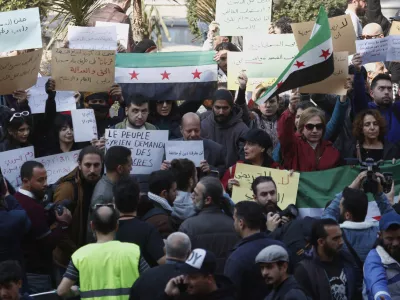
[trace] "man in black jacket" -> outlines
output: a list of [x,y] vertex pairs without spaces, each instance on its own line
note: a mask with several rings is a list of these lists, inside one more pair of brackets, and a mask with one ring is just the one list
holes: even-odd
[[189,237],[186,234],[177,232],[170,235],[168,237],[165,244],[166,252],[166,264],[158,266],[149,270],[139,277],[132,287],[130,295],[130,300],[153,300],[157,298],[160,293],[165,287],[170,279],[182,274],[180,267],[185,261],[189,255],[191,250],[191,245]]

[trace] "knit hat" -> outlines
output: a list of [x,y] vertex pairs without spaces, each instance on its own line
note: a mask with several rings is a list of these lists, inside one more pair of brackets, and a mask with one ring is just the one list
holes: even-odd
[[227,101],[230,106],[233,107],[234,104],[233,97],[230,91],[229,90],[221,89],[215,92],[213,96],[213,104],[218,100],[223,100]]

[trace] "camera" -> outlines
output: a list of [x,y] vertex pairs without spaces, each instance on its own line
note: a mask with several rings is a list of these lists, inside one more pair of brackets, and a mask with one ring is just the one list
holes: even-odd
[[280,212],[279,213],[280,218],[285,217],[287,217],[291,219],[296,219],[299,214],[298,208],[293,204],[289,204],[288,207]]
[[62,201],[60,202],[62,203],[57,204],[50,202],[43,202],[44,208],[47,214],[54,220],[56,220],[56,213],[59,217],[60,216],[62,215],[64,211],[64,207],[66,207],[72,203],[72,201],[67,199]]
[[[376,162],[371,158],[367,158],[364,162],[360,162],[360,172],[367,171],[367,176],[362,183],[362,187],[365,193],[369,193],[376,194],[378,193],[378,189],[379,183],[376,174],[377,172],[381,172],[379,167],[384,164],[384,161],[380,161]],[[390,192],[392,184],[393,178],[393,174],[388,172],[381,174],[384,176],[384,180],[381,184],[385,193]]]

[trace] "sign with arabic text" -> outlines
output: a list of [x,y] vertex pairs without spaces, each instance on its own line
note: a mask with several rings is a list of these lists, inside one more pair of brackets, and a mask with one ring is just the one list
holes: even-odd
[[199,167],[202,160],[204,160],[204,148],[203,141],[168,141],[165,146],[166,160],[171,161],[174,159],[183,159],[185,158],[190,160],[194,163],[196,167]]
[[117,30],[115,26],[107,27],[90,27],[72,26],[68,26],[68,33],[69,49],[78,49],[101,50],[117,50]]
[[400,35],[400,21],[393,21],[390,29],[389,35]]
[[11,184],[15,188],[16,188],[22,185],[22,182],[20,174],[20,170],[22,165],[27,161],[33,160],[35,156],[33,146],[28,146],[30,147],[21,148],[4,152],[0,152],[0,165],[1,171],[3,175]]
[[400,35],[391,35],[384,38],[361,40],[356,41],[357,49],[357,53],[361,53],[363,64],[386,61],[388,62],[393,61],[400,61]]

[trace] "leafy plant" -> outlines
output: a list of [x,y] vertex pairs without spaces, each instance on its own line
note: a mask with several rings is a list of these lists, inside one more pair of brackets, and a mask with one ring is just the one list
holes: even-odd
[[40,15],[42,20],[48,15],[48,12],[51,6],[52,5],[50,0],[0,0],[0,12],[22,9],[37,7],[39,8]]

